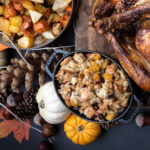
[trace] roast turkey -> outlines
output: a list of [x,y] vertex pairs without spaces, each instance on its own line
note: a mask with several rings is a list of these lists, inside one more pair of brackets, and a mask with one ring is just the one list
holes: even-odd
[[108,41],[110,41],[118,57],[121,64],[126,71],[133,80],[143,89],[150,92],[150,0],[95,0],[91,16],[89,19],[89,25],[96,29],[100,33],[104,35]]

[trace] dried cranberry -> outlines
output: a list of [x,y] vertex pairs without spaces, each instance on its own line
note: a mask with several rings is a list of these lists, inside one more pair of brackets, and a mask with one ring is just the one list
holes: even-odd
[[99,119],[103,119],[104,116],[101,114],[99,115]]
[[80,107],[81,106],[76,106],[75,105],[74,110],[79,111]]
[[112,94],[107,96],[106,95],[105,99],[109,99],[107,100],[114,98],[114,94]]
[[97,81],[96,84],[100,84],[100,81]]
[[99,108],[97,101],[96,103],[95,103],[92,105],[94,109],[94,110],[98,110]]
[[104,83],[105,82],[104,78],[101,78],[101,82]]
[[93,114],[92,119],[95,120],[97,116],[95,114],[94,116]]

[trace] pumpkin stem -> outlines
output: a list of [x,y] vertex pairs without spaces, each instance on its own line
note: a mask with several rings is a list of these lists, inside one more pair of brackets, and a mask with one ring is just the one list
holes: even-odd
[[80,132],[84,130],[84,127],[81,125],[77,127],[77,130]]
[[41,109],[44,109],[45,107],[44,101],[43,99],[40,103],[40,105],[39,105]]

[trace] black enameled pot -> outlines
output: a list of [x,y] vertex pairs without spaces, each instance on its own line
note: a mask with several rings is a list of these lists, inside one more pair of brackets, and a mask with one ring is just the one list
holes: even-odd
[[[79,117],[88,121],[99,123],[108,123],[112,122],[117,121],[124,123],[127,123],[131,121],[136,117],[140,110],[142,106],[142,104],[141,102],[133,92],[133,88],[129,79],[127,75],[123,69],[116,61],[105,55],[99,52],[95,51],[82,50],[78,50],[74,52],[69,52],[62,50],[56,50],[51,56],[48,61],[46,65],[46,71],[53,81],[54,87],[57,94],[60,100],[71,112]],[[128,80],[131,93],[130,100],[129,98],[128,105],[121,114],[117,116],[114,120],[108,121],[97,121],[93,119],[90,119],[83,115],[82,115],[77,111],[72,108],[69,108],[65,103],[63,99],[59,93],[58,91],[60,87],[60,85],[58,81],[55,77],[60,68],[60,63],[67,57],[75,55],[73,54],[76,53],[81,53],[85,54],[90,53],[96,53],[101,55],[102,57],[107,59],[116,64],[118,68],[122,70],[126,76],[127,80]],[[57,54],[63,54],[64,56],[60,59],[55,68],[53,72],[50,71],[50,67],[52,63],[52,62]],[[131,110],[131,104],[134,102],[136,102],[137,105],[135,109],[134,110],[133,109],[131,114]]]

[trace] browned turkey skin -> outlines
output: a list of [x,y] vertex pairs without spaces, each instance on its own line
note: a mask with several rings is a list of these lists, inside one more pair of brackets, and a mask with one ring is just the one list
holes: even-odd
[[146,59],[138,52],[134,46],[129,43],[122,43],[118,41],[112,33],[107,33],[106,38],[109,39],[109,40],[113,46],[114,49],[122,66],[126,71],[129,75],[136,83],[138,85],[143,89],[146,91],[150,91],[150,65]]
[[[133,80],[143,89],[147,91],[150,91],[150,0],[145,0],[131,1],[128,4],[126,0],[126,7],[125,4],[124,6],[125,0],[111,0],[106,2],[105,0],[96,0],[93,8],[91,17],[89,19],[89,25],[95,28],[99,33],[103,33],[108,41],[110,41],[118,57],[121,64],[126,71]],[[104,4],[106,6],[105,9],[102,9],[102,5],[104,8]],[[109,8],[110,3],[113,4]]]
[[[110,3],[109,1],[107,5],[106,3],[105,9],[104,6],[104,5],[106,2],[103,1],[105,0],[101,0],[102,1],[100,2],[95,3],[95,7],[93,7],[92,15],[91,16],[89,20],[89,25],[93,27],[100,33],[105,33],[110,31],[114,29],[121,29],[125,28],[129,25],[134,22],[138,19],[140,18],[145,14],[150,13],[150,2],[145,4],[139,5],[135,7],[133,7],[125,11],[125,9],[120,9],[123,10],[119,13],[116,13],[117,11],[118,10],[114,11],[115,14],[112,15],[108,17],[107,13],[108,14],[110,14],[114,5],[113,5],[110,7],[109,8]],[[101,1],[99,0],[97,0],[97,1]],[[102,7],[104,8],[103,10]],[[99,4],[101,5],[98,5]],[[101,10],[103,11],[100,11]]]

